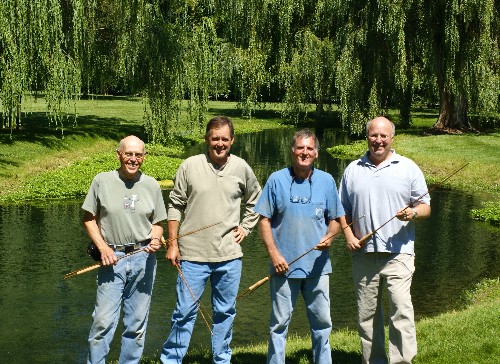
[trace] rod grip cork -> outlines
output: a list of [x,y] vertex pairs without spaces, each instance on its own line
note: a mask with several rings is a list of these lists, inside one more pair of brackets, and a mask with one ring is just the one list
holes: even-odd
[[363,247],[368,239],[375,233],[373,232],[371,232],[367,234],[361,238],[358,242],[361,247]]
[[255,289],[263,284],[269,280],[271,276],[269,275],[258,281],[248,288],[249,291],[251,291]]

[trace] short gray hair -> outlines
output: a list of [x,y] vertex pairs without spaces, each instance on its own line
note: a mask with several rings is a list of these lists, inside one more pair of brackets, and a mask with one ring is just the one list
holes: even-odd
[[290,144],[292,151],[294,151],[296,144],[298,139],[304,139],[313,138],[314,140],[315,150],[318,151],[320,150],[320,144],[318,139],[316,135],[308,129],[306,128],[295,132]]
[[145,150],[145,144],[143,140],[138,137],[134,135],[130,135],[120,140],[117,151],[123,151],[124,147],[127,142],[131,140],[135,140],[141,144],[142,144],[143,149]]

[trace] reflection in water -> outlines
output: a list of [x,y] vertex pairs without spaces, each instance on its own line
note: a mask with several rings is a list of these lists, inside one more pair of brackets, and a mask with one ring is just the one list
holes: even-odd
[[[67,201],[39,207],[32,205],[0,207],[0,293],[0,309],[3,314],[0,347],[2,361],[6,363],[84,363],[87,350],[87,339],[95,297],[95,271],[63,281],[64,274],[74,269],[94,264],[84,251],[88,241],[81,222],[81,201]],[[412,291],[417,318],[434,315],[456,306],[463,291],[470,288],[483,277],[498,277],[500,273],[498,240],[499,232],[468,218],[468,211],[479,206],[481,202],[477,198],[451,191],[431,192],[433,210],[431,219],[418,223],[416,247],[416,270]],[[248,161],[263,185],[270,173],[289,164],[289,141],[293,131],[285,130],[237,136],[233,151]],[[144,355],[157,356],[168,333],[170,319],[175,303],[175,281],[178,273],[165,259],[163,250],[158,255],[157,279],[154,290]],[[332,319],[335,329],[346,327],[355,328],[356,310],[351,278],[349,254],[344,247],[344,239],[338,238],[331,249],[333,272],[331,276]],[[267,283],[236,305],[238,312],[235,323],[233,345],[237,346],[254,342],[262,342],[268,339],[269,296]],[[244,258],[241,291],[268,274],[268,256],[255,231],[243,243]],[[323,149],[316,166],[331,173],[338,182],[347,162],[333,159]],[[290,333],[308,334],[308,326],[302,301],[300,298],[290,326]],[[192,345],[209,347],[209,334],[201,319],[196,324]],[[323,148],[345,142],[345,135],[333,130],[325,130],[321,140]],[[119,325],[112,346],[110,359],[117,360],[121,330]],[[209,307],[210,292],[208,287],[203,298],[204,304]],[[192,150],[191,154],[204,150],[203,146]],[[167,190],[164,194],[165,201],[168,196]]]

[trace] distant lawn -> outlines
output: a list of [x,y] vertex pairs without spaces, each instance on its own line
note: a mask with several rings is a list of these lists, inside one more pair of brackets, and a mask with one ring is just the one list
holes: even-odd
[[[100,96],[93,99],[80,100],[75,103],[77,118],[69,117],[63,120],[62,125],[56,125],[50,122],[46,112],[46,105],[43,98],[29,98],[23,103],[22,126],[20,130],[0,130],[0,182],[3,187],[0,191],[0,202],[19,202],[29,199],[69,198],[82,195],[87,190],[93,176],[100,171],[116,168],[114,152],[120,139],[127,135],[134,134],[147,141],[143,125],[144,105],[141,98],[127,97]],[[197,130],[191,130],[188,137],[183,136],[166,146],[154,145],[146,145],[149,153],[143,170],[160,181],[166,186],[175,173],[181,161],[179,157],[183,152],[186,145],[202,142],[204,131],[201,127]],[[206,120],[216,115],[229,115],[235,124],[236,133],[247,133],[265,129],[282,127],[276,105],[269,105],[257,111],[251,119],[242,117],[234,102],[210,102]]]
[[[43,195],[49,198],[61,198],[80,195],[87,187],[91,176],[97,171],[110,169],[114,165],[113,153],[119,140],[126,135],[133,134],[147,140],[143,126],[144,105],[141,98],[127,97],[100,96],[93,99],[79,100],[74,106],[78,116],[76,120],[70,117],[59,126],[51,125],[45,112],[46,106],[43,98],[28,98],[23,107],[22,130],[0,130],[0,181],[3,187],[0,193],[0,202],[8,200],[23,200]],[[420,109],[414,111],[412,128],[404,130],[396,129],[395,147],[398,152],[413,159],[422,169],[429,183],[436,183],[466,162],[471,162],[466,168],[447,182],[445,186],[459,189],[468,193],[492,193],[497,196],[500,192],[500,133],[449,135],[430,135],[425,132],[437,119],[437,109]],[[280,104],[265,104],[253,113],[252,118],[243,117],[235,102],[212,101],[209,105],[206,120],[216,115],[226,115],[231,117],[235,124],[236,133],[254,132],[265,129],[287,127],[280,118]],[[191,130],[167,146],[147,145],[150,152],[144,167],[146,172],[161,181],[167,181],[172,178],[180,162],[180,158],[186,145],[203,141],[203,126],[196,130]],[[328,150],[336,157],[356,158],[366,150],[366,141],[360,140],[350,145],[338,146]],[[333,123],[338,126],[340,121],[336,112],[331,110],[320,124],[325,127]],[[51,173],[56,170],[61,184],[51,186]],[[397,115],[389,114],[390,118],[398,122]],[[103,158],[102,153],[107,154],[106,162],[100,162]],[[74,186],[70,189],[66,179]],[[82,169],[88,168],[85,174]]]

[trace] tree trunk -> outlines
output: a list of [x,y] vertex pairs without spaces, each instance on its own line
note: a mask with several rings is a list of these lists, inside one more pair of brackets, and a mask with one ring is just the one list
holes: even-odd
[[465,130],[470,129],[467,114],[468,108],[466,96],[458,95],[453,95],[444,90],[441,91],[440,110],[438,119],[433,126],[433,128],[445,130]]

